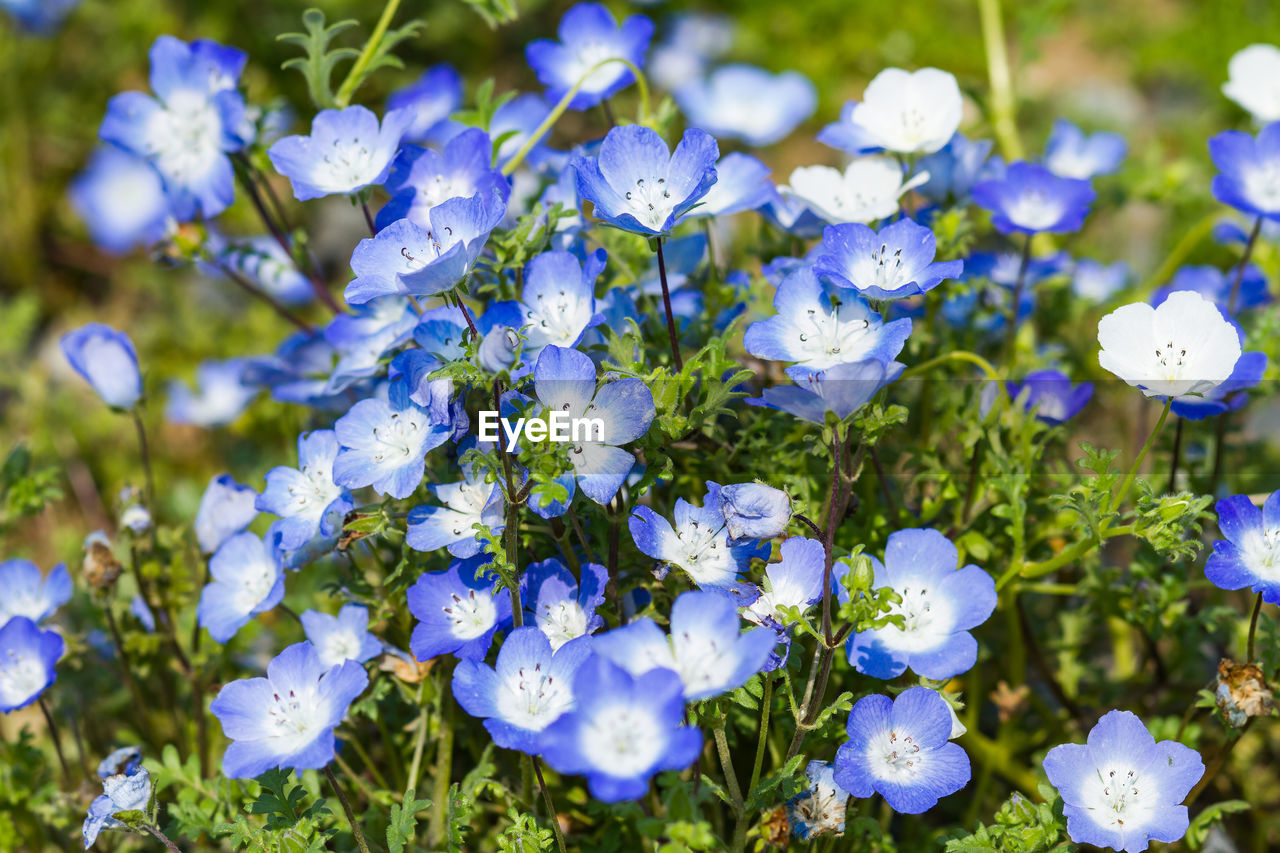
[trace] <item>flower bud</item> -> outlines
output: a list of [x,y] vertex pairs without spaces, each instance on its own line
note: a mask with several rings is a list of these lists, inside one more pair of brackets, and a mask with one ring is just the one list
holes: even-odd
[[731,539],[770,539],[783,535],[791,518],[792,510],[790,499],[785,492],[759,483],[727,485],[720,492],[721,509]]

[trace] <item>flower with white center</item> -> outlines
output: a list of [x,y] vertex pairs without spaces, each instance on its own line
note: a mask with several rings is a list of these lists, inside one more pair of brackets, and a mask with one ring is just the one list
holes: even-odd
[[802,840],[809,840],[826,835],[840,836],[844,833],[849,794],[835,782],[833,765],[827,761],[811,760],[806,767],[806,775],[809,781],[809,787],[793,797],[786,804],[787,815],[793,836]]
[[62,352],[74,370],[90,384],[95,392],[112,408],[129,409],[142,397],[143,389],[135,348],[129,336],[101,323],[89,323],[62,336],[59,342]]
[[282,557],[277,536],[269,536],[265,540],[252,533],[244,532],[229,537],[220,546],[209,561],[209,570],[213,580],[202,591],[197,610],[198,621],[217,642],[226,643],[257,614],[273,609],[283,599],[284,583]]
[[205,361],[198,366],[196,374],[197,388],[194,392],[185,383],[176,380],[170,383],[164,416],[171,423],[197,426],[207,428],[226,425],[234,421],[260,392],[261,388],[244,383],[243,377],[247,359],[234,358],[220,361]]
[[[848,661],[860,672],[881,679],[894,678],[910,668],[916,675],[942,681],[970,670],[977,658],[977,642],[969,631],[988,620],[996,605],[995,582],[988,573],[974,564],[957,569],[958,550],[942,533],[931,529],[899,530],[889,535],[883,563],[870,556],[874,574],[873,588],[890,587],[902,598],[888,613],[903,617],[903,626],[892,625],[855,633],[847,643]],[[842,601],[849,595],[842,584],[836,588]],[[836,573],[841,576],[849,570],[843,562]]]
[[766,584],[757,599],[743,611],[744,618],[759,625],[782,630],[793,622],[780,608],[795,608],[802,614],[822,599],[823,590],[822,583],[825,572],[825,552],[821,542],[801,537],[791,537],[783,542],[781,548],[781,560],[766,567]]
[[604,626],[604,619],[594,611],[603,603],[608,579],[608,571],[599,564],[584,562],[580,566],[581,582],[574,578],[573,573],[557,559],[552,558],[530,564],[521,578],[521,596],[526,612],[526,622],[533,622],[545,634],[553,649],[557,649],[576,638],[593,633]]
[[452,132],[456,134],[458,125],[450,117],[463,107],[463,81],[457,70],[447,63],[439,63],[427,69],[418,80],[392,93],[387,100],[387,107],[392,110],[404,108],[412,114],[413,120],[404,133],[405,141],[433,144],[443,142]]
[[313,610],[302,612],[300,619],[307,639],[313,646],[322,666],[326,668],[336,666],[348,660],[362,663],[382,652],[382,643],[368,631],[368,608],[355,604],[345,604],[336,616]]
[[1029,412],[1034,411],[1037,418],[1049,424],[1061,424],[1075,416],[1091,400],[1094,388],[1092,383],[1084,382],[1074,386],[1068,376],[1055,369],[1031,372],[1020,382],[1008,382],[1006,386],[1010,400],[1020,401],[1024,409]]
[[1100,346],[1099,361],[1102,367],[1150,397],[1176,396],[1208,393],[1230,377],[1242,352],[1239,332],[1210,301],[1192,291],[1175,291],[1156,309],[1143,302],[1126,305],[1103,317],[1099,323],[1098,338]]
[[521,299],[518,304],[520,323],[526,338],[523,351],[527,363],[536,363],[538,356],[547,345],[570,348],[578,344],[587,329],[603,322],[594,298],[595,283],[605,266],[606,258],[604,250],[598,250],[588,255],[585,263],[581,263],[568,251],[549,251],[534,257],[525,267]]
[[1072,842],[1133,853],[1147,850],[1149,841],[1174,842],[1182,838],[1189,826],[1188,806],[1181,805],[1206,770],[1198,752],[1174,740],[1156,741],[1141,720],[1131,712],[1114,710],[1103,716],[1088,734],[1086,744],[1060,744],[1049,751],[1042,764],[1049,781],[1062,797],[1068,835]]
[[718,137],[735,137],[754,147],[766,146],[780,141],[812,114],[817,104],[816,89],[808,78],[794,70],[775,74],[751,65],[729,64],[717,68],[705,79],[690,78],[674,90],[674,98],[691,125],[701,128]]
[[324,393],[338,395],[359,381],[385,371],[384,357],[409,340],[420,318],[407,298],[400,295],[387,295],[374,298],[356,307],[354,312],[338,314],[323,331],[326,341],[333,346],[340,357],[331,370]]
[[1280,605],[1280,490],[1267,497],[1261,509],[1255,506],[1247,495],[1236,495],[1225,498],[1217,503],[1218,526],[1225,539],[1216,541],[1205,566],[1206,577],[1219,588],[1230,590],[1249,588],[1262,595],[1265,602]]
[[333,481],[338,485],[350,489],[371,485],[378,493],[401,499],[412,495],[424,477],[426,453],[444,442],[453,430],[447,411],[441,412],[438,407],[424,408],[410,398],[411,388],[402,376],[390,382],[387,400],[375,398],[358,401],[333,427],[340,448],[332,464]]
[[682,724],[684,705],[682,683],[676,674],[666,669],[655,669],[637,677],[597,655],[591,655],[577,670],[573,683],[575,707],[542,732],[541,747],[547,763],[560,773],[586,775],[591,796],[606,803],[638,798],[647,793],[652,775],[665,770],[683,770],[695,761],[703,745],[699,730]]
[[122,254],[136,247],[148,247],[162,240],[169,231],[172,220],[171,206],[160,175],[147,159],[110,145],[104,145],[96,149],[86,168],[74,180],[69,191],[72,204],[88,229],[94,242],[110,252]]
[[245,529],[259,513],[255,505],[258,496],[252,487],[241,485],[227,473],[211,478],[202,497],[194,522],[195,536],[203,554],[212,554],[230,536]]
[[1216,199],[1251,216],[1280,221],[1280,120],[1264,126],[1255,137],[1240,131],[1225,131],[1209,139],[1210,156],[1219,172],[1212,181],[1211,189]]
[[103,829],[115,829],[125,827],[124,823],[113,816],[118,813],[129,811],[148,812],[152,790],[152,781],[147,770],[137,766],[133,771],[110,775],[103,779],[103,793],[94,799],[89,807],[82,829],[82,836],[85,850],[92,846]]
[[14,617],[25,617],[38,624],[52,616],[55,610],[70,599],[72,591],[71,578],[64,564],[58,564],[51,569],[46,577],[37,565],[25,559],[0,560],[0,587],[3,591],[0,601],[0,627]]
[[1046,145],[1043,164],[1052,172],[1062,177],[1087,180],[1096,176],[1110,174],[1118,170],[1127,152],[1127,144],[1122,136],[1116,133],[1100,132],[1085,134],[1075,125],[1064,119],[1057,119]]
[[804,420],[821,425],[825,424],[827,412],[833,413],[842,421],[847,420],[869,402],[881,389],[895,381],[906,367],[900,362],[871,358],[849,363],[842,363],[819,370],[796,364],[785,371],[794,384],[764,388],[760,398],[748,398],[745,402],[751,405],[763,406],[788,412]]
[[491,643],[494,633],[511,619],[511,601],[508,589],[496,587],[497,576],[486,574],[480,579],[475,579],[475,569],[483,556],[467,561],[457,561],[446,571],[423,574],[406,593],[411,614],[418,620],[411,638],[410,648],[419,661],[426,661],[436,656],[451,653],[464,660],[482,660]]
[[905,181],[901,165],[890,157],[876,156],[855,159],[843,171],[827,166],[800,167],[792,172],[787,186],[779,187],[779,192],[802,203],[818,217],[831,224],[848,223],[870,223],[890,216],[898,211],[900,197],[928,180],[928,173],[918,173]]
[[335,758],[334,730],[342,721],[350,705],[368,686],[368,676],[362,666],[351,659],[332,667],[325,666],[311,643],[305,642],[289,646],[268,664],[266,677],[243,679],[226,684],[210,706],[210,712],[220,721],[224,733],[231,741],[222,760],[223,774],[229,778],[255,778],[274,766],[298,770],[324,768]]
[[862,102],[852,102],[843,109],[840,121],[827,126],[818,137],[820,141],[854,155],[880,150],[903,154],[935,152],[947,144],[957,130],[962,119],[963,101],[956,79],[952,74],[935,68],[924,68],[911,72],[896,68],[887,68],[875,76],[866,88]]
[[1252,115],[1257,122],[1264,123],[1280,120],[1280,48],[1270,44],[1259,43],[1245,47],[1233,55],[1228,65],[1229,80],[1222,86],[1223,94],[1238,104]]
[[774,299],[775,315],[751,325],[744,334],[744,347],[757,357],[789,362],[810,370],[820,370],[842,364],[873,359],[889,363],[899,354],[912,328],[912,320],[904,318],[885,323],[861,296],[833,285],[821,284],[815,267],[802,267],[785,278],[776,291]]
[[611,13],[600,3],[586,2],[571,7],[561,19],[558,29],[559,42],[543,39],[534,40],[526,46],[526,59],[538,78],[547,88],[546,98],[553,103],[558,102],[576,85],[582,83],[568,105],[570,109],[584,110],[596,105],[634,82],[634,76],[627,64],[641,69],[654,29],[653,21],[641,15],[630,16],[619,25]]
[[745,585],[740,576],[758,550],[750,540],[732,544],[721,508],[719,483],[707,482],[708,491],[701,507],[695,506],[681,498],[677,498],[674,508],[674,525],[647,506],[636,506],[629,520],[629,529],[636,546],[640,551],[667,566],[675,566],[686,572],[699,587],[734,590]]
[[720,490],[720,506],[730,538],[734,540],[749,539],[771,539],[783,535],[792,515],[791,501],[787,493],[758,482],[728,485]]
[[715,164],[720,154],[715,138],[698,129],[687,129],[673,153],[655,131],[639,124],[611,128],[600,146],[597,157],[579,155],[571,162],[576,174],[580,200],[593,202],[595,217],[621,229],[649,236],[665,236],[708,192],[717,179]]
[[407,522],[406,544],[415,550],[427,552],[446,547],[452,556],[466,558],[479,553],[484,544],[473,525],[484,524],[496,537],[504,528],[505,504],[499,484],[485,482],[483,471],[465,470],[468,479],[452,483],[430,484],[426,486],[443,506],[422,505],[410,510]]
[[34,621],[25,616],[15,616],[8,619],[0,629],[0,713],[7,713],[24,707],[34,701],[56,678],[55,666],[63,652],[65,644],[61,636],[52,630],[41,630]]
[[942,149],[918,160],[915,171],[928,173],[929,179],[916,190],[925,198],[939,204],[962,202],[967,201],[974,185],[982,180],[998,176],[1003,173],[1004,163],[1001,157],[992,154],[994,142],[986,139],[971,140],[957,132]]
[[932,231],[907,218],[902,218],[876,232],[862,224],[844,224],[828,226],[824,231],[822,243],[815,257],[814,270],[819,277],[872,299],[890,299],[921,294],[935,287],[945,279],[959,277],[964,268],[963,260],[955,260],[935,263],[936,240]]
[[578,639],[555,649],[538,627],[524,626],[513,630],[502,643],[494,668],[479,660],[462,660],[454,669],[452,685],[453,696],[468,714],[481,719],[497,746],[536,755],[541,751],[542,733],[554,722],[575,707],[573,680],[578,669],[591,653],[590,639]]
[[992,213],[992,225],[1002,234],[1066,233],[1078,230],[1082,226],[1096,195],[1088,181],[1058,176],[1040,164],[1019,161],[1009,165],[1002,178],[982,181],[973,187],[972,196],[974,203]]
[[502,173],[492,167],[493,147],[490,136],[478,128],[470,128],[453,137],[441,152],[412,145],[403,147],[395,158],[384,186],[392,198],[377,212],[376,227],[380,230],[398,219],[408,218],[420,225],[430,227],[428,212],[451,198],[509,193],[509,183]]
[[1129,280],[1130,272],[1128,264],[1123,261],[1117,261],[1110,264],[1103,264],[1090,258],[1077,261],[1071,273],[1072,289],[1077,296],[1095,303],[1102,303],[1123,290]]
[[771,173],[768,167],[756,157],[740,152],[731,152],[720,159],[716,164],[717,181],[697,205],[690,210],[686,218],[690,219],[725,216],[758,209],[770,203],[776,196],[776,191],[769,177]]
[[294,135],[277,140],[267,152],[272,164],[279,173],[290,179],[295,197],[303,201],[334,194],[354,194],[368,187],[381,185],[387,178],[404,133],[414,120],[410,110],[390,110],[380,124],[376,115],[363,106],[353,105],[340,110],[330,109],[322,110],[313,117],[310,136]]
[[905,814],[920,814],[934,807],[940,798],[959,791],[967,785],[971,777],[970,762],[962,747],[948,741],[953,727],[947,701],[939,693],[926,687],[914,686],[902,692],[894,699],[881,695],[868,695],[859,700],[850,711],[847,727],[848,741],[839,747],[835,760],[834,782],[855,798],[867,798],[878,792],[893,811]]

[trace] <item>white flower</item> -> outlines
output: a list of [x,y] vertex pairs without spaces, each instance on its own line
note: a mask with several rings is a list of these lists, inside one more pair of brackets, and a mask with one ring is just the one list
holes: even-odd
[[1099,355],[1100,365],[1132,386],[1139,387],[1147,397],[1204,394],[1211,391],[1230,376],[1241,353],[1240,339],[1235,327],[1225,319],[1214,304],[1193,291],[1175,291],[1158,307],[1137,303],[1124,306],[1101,319],[1097,336],[1102,349]]
[[842,173],[835,168],[824,166],[801,167],[792,172],[789,185],[779,188],[781,192],[804,203],[818,216],[830,223],[868,223],[888,217],[898,210],[900,196],[928,180],[928,173],[918,173],[904,183],[902,168],[893,158],[880,156],[855,159]]
[[1253,115],[1257,121],[1264,123],[1280,120],[1280,48],[1269,44],[1253,44],[1239,51],[1233,56],[1228,65],[1229,81],[1222,86],[1223,93]]
[[867,86],[862,102],[855,107],[851,115],[853,123],[866,131],[871,140],[886,150],[899,153],[932,153],[943,147],[957,131],[962,117],[963,101],[956,79],[952,74],[935,68],[924,68],[911,73],[899,68],[888,68],[879,73]]

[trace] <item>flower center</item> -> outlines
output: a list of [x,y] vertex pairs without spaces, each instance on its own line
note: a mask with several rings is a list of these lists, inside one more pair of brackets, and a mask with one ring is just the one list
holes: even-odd
[[503,720],[526,730],[542,731],[574,705],[571,688],[562,679],[558,679],[543,669],[543,663],[538,663],[520,668],[501,688],[497,703]]
[[484,635],[493,625],[496,619],[496,609],[492,599],[487,593],[479,593],[474,590],[469,590],[465,598],[452,593],[451,603],[442,609],[452,626],[452,632],[455,637],[469,641]]
[[564,289],[549,298],[540,292],[533,303],[527,303],[526,317],[529,328],[528,338],[532,348],[539,348],[549,344],[571,347],[576,341],[589,318],[587,314],[588,306],[581,300],[571,298]]
[[1280,209],[1280,161],[1272,160],[1244,172],[1244,181],[1247,197],[1261,209],[1269,211]]
[[304,690],[301,695],[291,689],[286,692],[274,691],[271,702],[267,709],[267,721],[271,731],[270,737],[294,740],[299,744],[304,742],[321,727],[327,703],[319,700],[312,690]]
[[1097,778],[1093,785],[1090,810],[1094,818],[1099,824],[1120,829],[1134,829],[1145,825],[1153,809],[1157,805],[1151,797],[1142,797],[1142,779],[1139,773],[1130,767],[1112,767],[1097,769]]
[[340,190],[350,189],[369,183],[378,173],[382,164],[374,162],[374,150],[357,136],[349,139],[333,139],[330,149],[321,159],[322,164],[320,180]]
[[373,436],[380,446],[380,451],[374,454],[374,462],[392,465],[401,465],[416,457],[418,451],[421,447],[425,432],[414,412],[393,412],[388,422],[382,426],[373,429]]
[[669,214],[673,211],[675,204],[671,199],[671,193],[667,186],[665,177],[651,177],[647,179],[642,177],[637,179],[632,189],[625,192],[625,198],[630,203],[631,211],[640,222],[653,230],[661,230]]
[[664,732],[650,716],[622,705],[616,705],[597,712],[585,725],[582,734],[584,753],[594,758],[597,766],[608,770],[611,775],[622,777],[641,775],[650,771],[665,747],[666,739]]
[[44,686],[47,676],[43,662],[36,656],[13,649],[6,649],[0,661],[0,697],[5,705],[17,705],[29,698]]
[[221,152],[220,140],[222,129],[221,117],[207,98],[194,92],[182,91],[173,94],[163,108],[155,113],[148,123],[144,143],[148,156],[155,160],[157,169],[169,180],[181,184],[195,179],[204,174]]
[[1039,191],[1029,191],[1023,193],[1007,206],[1006,213],[1009,220],[1015,224],[1033,230],[1043,230],[1056,225],[1062,216],[1063,211],[1061,203]]
[[834,304],[829,312],[808,308],[801,326],[803,330],[798,337],[807,356],[803,364],[810,367],[823,368],[846,362],[858,360],[870,336],[870,321],[864,317],[859,317],[843,322],[839,318],[840,304]]
[[537,610],[536,619],[538,626],[548,638],[553,650],[558,649],[571,640],[584,635],[587,629],[587,617],[583,608],[573,599],[565,599],[554,603],[540,604]]

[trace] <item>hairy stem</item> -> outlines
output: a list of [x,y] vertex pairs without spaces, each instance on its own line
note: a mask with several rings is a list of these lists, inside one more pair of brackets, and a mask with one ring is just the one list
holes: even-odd
[[1263,602],[1263,593],[1258,593],[1253,607],[1248,635],[1246,657],[1246,663],[1252,663],[1255,659],[1255,641],[1257,628],[1261,609]]
[[324,771],[330,785],[340,802],[361,853],[370,853],[367,842],[351,807],[348,797],[342,789],[333,773],[332,768],[326,765]]
[[662,237],[656,239],[656,249],[665,316],[671,350],[676,371],[679,372],[683,370],[683,365],[668,285]]
[[532,756],[532,765],[544,804],[548,812],[548,818],[553,830],[559,853],[566,853],[566,844],[559,823],[558,813],[549,789],[546,784],[541,767],[541,763],[536,756]]

